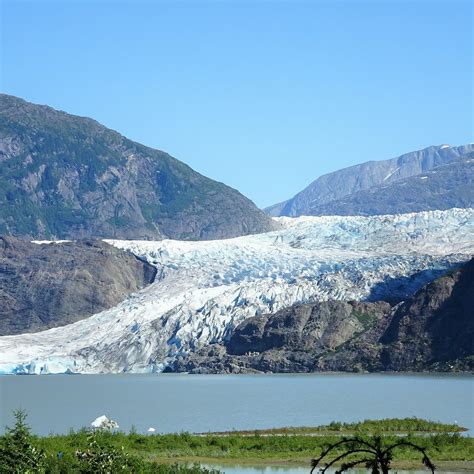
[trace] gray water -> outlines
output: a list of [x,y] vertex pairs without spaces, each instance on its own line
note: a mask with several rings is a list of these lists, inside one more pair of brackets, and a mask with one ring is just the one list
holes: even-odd
[[[247,466],[238,466],[218,465],[214,464],[212,465],[206,465],[206,467],[220,470],[223,474],[301,474],[309,474],[310,469],[307,467],[302,467],[262,466],[257,467]],[[394,469],[393,474],[426,474],[430,471],[424,470],[398,470]],[[367,469],[353,469],[347,472],[354,474],[367,474]],[[455,471],[437,471],[438,474],[454,474]],[[334,474],[335,470],[333,469],[327,470],[328,474]]]
[[150,427],[155,427],[158,432],[199,432],[326,424],[332,421],[351,422],[370,418],[403,417],[413,416],[451,423],[456,422],[472,430],[474,426],[473,404],[474,378],[470,376],[430,375],[359,375],[353,374],[277,375],[189,375],[157,374],[137,375],[110,375],[0,376],[0,428],[12,423],[12,410],[20,408],[28,411],[28,422],[36,434],[63,433],[86,426],[98,416],[104,414],[118,422],[121,430],[128,431],[133,425],[138,432],[144,432]]

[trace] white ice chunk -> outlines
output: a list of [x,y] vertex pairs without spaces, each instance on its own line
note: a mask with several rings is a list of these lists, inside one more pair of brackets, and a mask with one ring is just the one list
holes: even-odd
[[91,423],[91,427],[98,429],[106,429],[110,430],[119,428],[119,426],[117,422],[108,418],[107,416],[103,415],[98,417]]

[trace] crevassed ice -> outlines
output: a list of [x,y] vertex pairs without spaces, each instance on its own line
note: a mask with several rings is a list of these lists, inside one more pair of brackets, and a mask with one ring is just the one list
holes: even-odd
[[274,232],[225,240],[195,242],[167,240],[153,242],[107,240],[111,245],[130,251],[159,268],[157,280],[145,289],[132,295],[115,307],[73,324],[39,333],[0,337],[0,373],[61,373],[143,372],[160,371],[179,353],[194,350],[208,343],[221,341],[230,335],[233,328],[247,317],[275,311],[295,303],[338,299],[343,300],[403,296],[411,293],[443,271],[471,257],[474,252],[474,209],[453,209],[446,211],[435,211],[386,216],[360,217],[319,217],[277,218],[283,229]]

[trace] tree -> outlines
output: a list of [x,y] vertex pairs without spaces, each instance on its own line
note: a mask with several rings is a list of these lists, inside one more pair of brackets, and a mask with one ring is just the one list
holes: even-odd
[[[331,454],[336,452],[336,456],[329,462],[319,469],[320,474],[325,474],[328,468],[341,463],[340,469],[335,471],[335,474],[339,474],[352,468],[357,466],[364,465],[371,470],[371,474],[387,474],[389,471],[394,451],[398,448],[406,448],[422,453],[422,463],[434,473],[435,467],[426,453],[426,449],[410,441],[403,439],[389,444],[385,442],[381,436],[375,436],[368,438],[357,437],[345,438],[331,445],[325,450],[321,454],[318,458],[312,460],[312,464],[311,474],[319,466],[321,462]],[[342,448],[343,454],[337,454]]]
[[15,424],[13,428],[6,428],[6,432],[1,441],[0,446],[0,472],[11,473],[26,473],[41,472],[45,457],[44,452],[35,447],[32,442],[33,438],[30,432],[30,428],[26,423],[26,412],[22,410],[18,410],[14,412]]

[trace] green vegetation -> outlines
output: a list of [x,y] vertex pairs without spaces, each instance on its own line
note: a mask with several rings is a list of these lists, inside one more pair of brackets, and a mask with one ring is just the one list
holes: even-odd
[[[398,419],[374,421],[369,420],[359,423],[336,423],[314,428],[287,428],[285,432],[281,430],[264,430],[257,432],[190,434],[142,435],[133,431],[129,433],[101,431],[91,433],[87,430],[73,431],[66,435],[52,435],[45,437],[28,436],[28,442],[41,457],[45,472],[59,473],[74,472],[111,472],[111,465],[115,466],[113,472],[156,472],[160,473],[197,474],[209,473],[193,463],[222,464],[268,464],[291,463],[309,466],[310,460],[324,452],[327,447],[349,437],[354,433],[359,437],[369,439],[370,433],[380,432],[384,443],[412,442],[423,448],[435,464],[452,468],[463,466],[472,469],[474,456],[474,439],[449,432],[463,430],[454,425],[447,425],[412,418],[403,420]],[[400,446],[393,452],[398,466],[409,467],[419,465],[419,454],[406,446]],[[344,453],[344,447],[336,448],[330,452],[329,460],[333,459]],[[1,448],[7,445],[8,434],[0,439]],[[97,463],[106,463],[103,471],[97,470]],[[88,470],[92,464],[95,470]]]
[[[70,443],[43,443],[47,438],[39,438],[32,435],[26,421],[26,415],[24,411],[19,410],[14,413],[15,423],[14,428],[7,428],[5,435],[0,438],[0,472],[16,474],[43,473],[52,473],[109,474],[121,472],[128,473],[188,474],[218,474],[218,471],[205,469],[196,464],[191,466],[184,464],[163,464],[144,459],[140,456],[130,455],[123,446],[117,446],[117,436],[98,431],[82,431],[76,435],[72,434],[68,436]],[[41,448],[44,444],[46,449]]]
[[0,445],[0,472],[4,473],[15,472],[22,473],[37,472],[44,463],[45,453],[37,448],[32,441],[28,425],[25,424],[26,414],[22,411],[18,411],[14,413],[16,422],[14,428],[7,428],[5,435],[2,437]]
[[340,434],[357,434],[361,433],[368,434],[397,434],[422,433],[426,434],[435,433],[457,433],[467,431],[467,429],[456,424],[448,424],[420,419],[415,417],[400,419],[396,418],[376,420],[365,420],[361,422],[348,423],[332,422],[330,424],[313,427],[288,427],[247,431],[237,431],[217,433],[211,433],[224,435],[231,434],[248,435],[257,434],[261,435],[276,434],[282,435],[307,434],[329,435]]
[[364,312],[354,310],[353,312],[354,316],[358,319],[361,324],[363,325],[364,329],[367,329],[374,325],[374,324],[377,320],[377,318],[375,315]]
[[[256,435],[246,436],[236,434],[224,435],[192,435],[188,433],[161,435],[142,435],[134,433],[98,433],[99,443],[119,450],[123,446],[126,452],[134,458],[140,458],[143,462],[164,463],[183,461],[189,462],[242,463],[273,463],[290,462],[307,465],[311,459],[325,449],[327,445],[341,440],[341,436],[333,435],[312,436],[304,435]],[[449,462],[470,461],[474,459],[474,439],[448,433],[425,436],[406,435],[403,439],[421,444],[426,449],[435,462]],[[76,449],[86,449],[88,432],[83,431],[63,436],[53,436],[37,439],[38,446],[51,456],[60,451],[73,454]],[[415,465],[419,460],[416,453],[402,447],[397,452],[396,459],[401,461],[406,465]],[[388,442],[400,441],[400,436],[387,436],[383,438]],[[339,455],[342,451],[336,451],[332,454]]]

